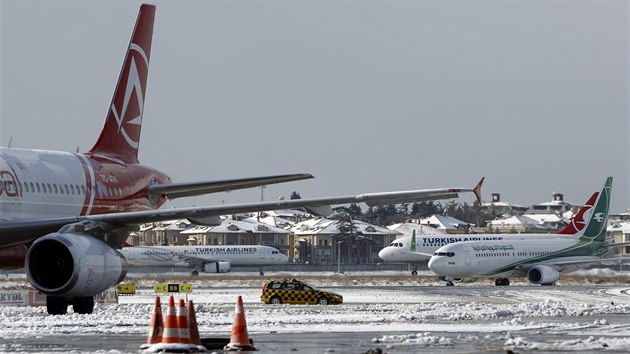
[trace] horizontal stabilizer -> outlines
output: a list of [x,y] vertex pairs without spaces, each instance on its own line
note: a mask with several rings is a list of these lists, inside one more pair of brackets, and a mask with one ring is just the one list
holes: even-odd
[[272,184],[282,183],[306,179],[315,178],[309,174],[290,174],[288,175],[283,175],[259,177],[237,179],[213,181],[207,181],[158,185],[153,185],[149,186],[149,193],[154,196],[159,196],[163,195],[172,200],[177,198],[202,195],[207,194],[256,187]]

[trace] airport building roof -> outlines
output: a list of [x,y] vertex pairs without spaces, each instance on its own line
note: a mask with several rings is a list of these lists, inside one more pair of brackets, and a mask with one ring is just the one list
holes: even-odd
[[412,234],[415,229],[417,235],[441,235],[445,234],[444,231],[427,225],[421,225],[417,223],[412,223],[408,222],[406,223],[400,223],[387,226],[388,229],[398,232],[402,234],[402,236],[408,236]]
[[[296,224],[291,230],[296,236],[301,235],[312,235],[316,234],[323,235],[335,235],[340,233],[339,226],[345,222],[337,220],[333,220],[324,218],[319,218],[315,219],[312,219]],[[396,231],[390,230],[386,228],[377,226],[356,220],[352,220],[352,224],[354,228],[354,232],[357,234],[368,235],[400,235],[401,233]]]

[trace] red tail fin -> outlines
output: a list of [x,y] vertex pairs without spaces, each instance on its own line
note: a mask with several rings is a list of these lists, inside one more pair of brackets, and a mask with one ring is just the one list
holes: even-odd
[[147,81],[155,11],[155,5],[142,4],[140,9],[136,25],[128,49],[105,123],[98,139],[88,154],[103,156],[119,160],[126,163],[138,163],[137,159],[140,137],[144,101]]
[[586,225],[586,223],[584,219],[584,215],[586,211],[590,210],[593,206],[596,200],[599,193],[595,192],[589,199],[586,203],[577,213],[568,224],[561,230],[557,234],[571,235],[575,235],[579,233],[583,230]]

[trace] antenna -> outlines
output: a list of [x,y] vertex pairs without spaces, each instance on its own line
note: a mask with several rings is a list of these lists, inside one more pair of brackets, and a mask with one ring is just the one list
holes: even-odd
[[9,139],[8,147],[11,148],[12,142],[13,137],[11,136]]

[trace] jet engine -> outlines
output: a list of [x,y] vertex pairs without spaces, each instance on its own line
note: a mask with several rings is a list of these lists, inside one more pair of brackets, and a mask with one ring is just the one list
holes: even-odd
[[228,262],[209,262],[204,264],[202,270],[206,273],[225,273],[229,272],[230,268],[230,263]]
[[117,251],[102,241],[90,236],[71,234],[51,233],[35,241],[27,252],[25,263],[27,275],[30,283],[40,292],[47,295],[69,298],[91,297],[102,292],[123,280],[127,272],[127,263],[124,257]]
[[530,269],[527,274],[528,281],[533,284],[551,285],[555,283],[559,278],[559,272],[555,269],[549,266],[542,265],[538,265]]

